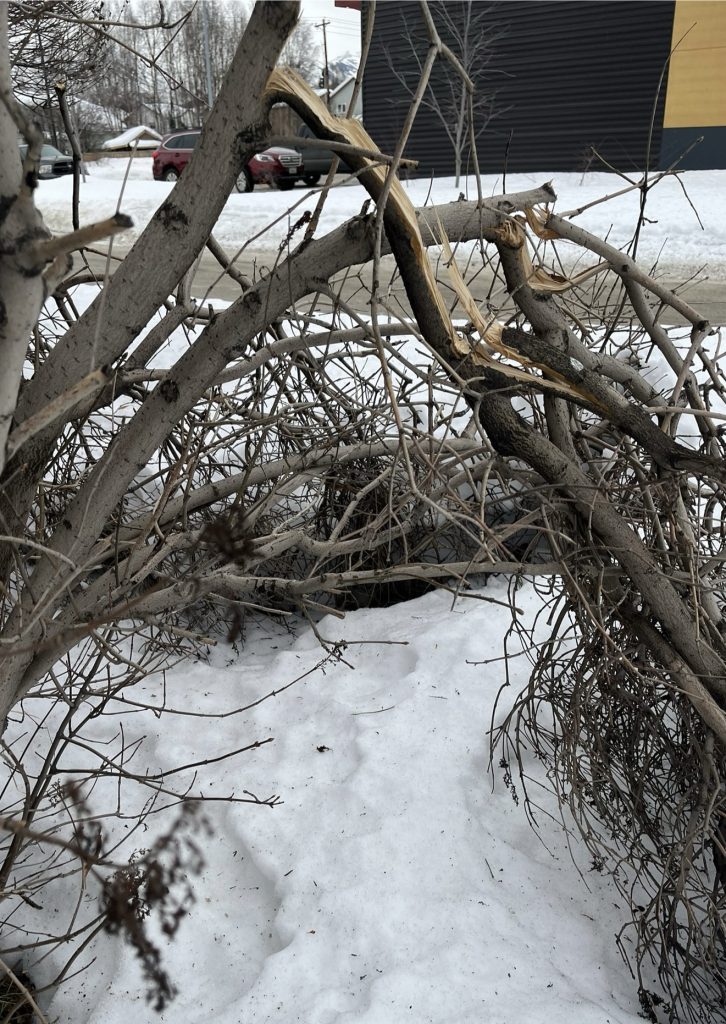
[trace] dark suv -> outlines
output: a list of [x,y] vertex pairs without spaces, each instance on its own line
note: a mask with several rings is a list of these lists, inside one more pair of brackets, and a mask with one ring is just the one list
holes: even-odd
[[[73,173],[73,161],[72,157],[61,152],[53,146],[48,144],[43,144],[41,152],[39,167],[39,178],[52,178]],[[19,144],[19,151],[24,161],[27,151],[27,144]]]
[[[255,184],[266,183],[281,189],[289,189],[294,187],[295,182],[304,178],[305,174],[302,157],[299,152],[281,147],[273,147],[253,156],[237,178],[236,189],[240,192],[251,192]],[[200,128],[191,130],[180,130],[164,137],[158,149],[153,152],[153,175],[156,180],[176,181],[189,161],[201,134]]]
[[[320,147],[302,146],[304,165],[304,180],[307,185],[314,186],[320,179],[321,175],[327,175],[331,167],[332,161],[335,154],[329,149],[325,148],[324,140],[320,140]],[[302,124],[297,132],[297,137],[313,140],[318,139],[308,125]],[[338,167],[340,173],[350,173],[350,166],[340,157]]]

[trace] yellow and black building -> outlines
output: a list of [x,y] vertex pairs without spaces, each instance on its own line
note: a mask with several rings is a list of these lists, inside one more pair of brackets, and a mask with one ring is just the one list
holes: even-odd
[[[476,89],[494,95],[493,115],[477,138],[477,155],[482,172],[604,169],[608,164],[625,172],[667,167],[680,157],[679,166],[690,169],[726,168],[726,0],[492,0],[479,0],[487,11],[486,30],[496,37],[486,66],[477,74]],[[418,69],[410,41],[418,42],[420,59],[425,56],[426,38],[418,3],[390,1],[376,4],[371,50],[364,80],[364,123],[382,150],[392,152],[407,113],[408,99],[399,79],[415,82]],[[418,175],[452,175],[455,159],[440,120],[432,109],[421,108],[407,147],[407,155],[419,161]],[[444,0],[448,17],[464,19],[466,3],[461,0]],[[447,70],[438,65],[431,86],[445,96]],[[445,42],[446,31],[437,0],[430,5]],[[370,9],[362,3],[363,33]]]
[[673,11],[671,41],[671,54],[668,68],[661,145],[661,164],[667,166],[699,136],[703,140],[684,160],[684,166],[698,168],[726,168],[726,2],[722,0],[676,0]]

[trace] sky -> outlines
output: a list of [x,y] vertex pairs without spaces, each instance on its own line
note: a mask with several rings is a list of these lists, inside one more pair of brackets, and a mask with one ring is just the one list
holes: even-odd
[[[301,19],[315,25],[321,23],[324,18],[330,21],[327,30],[329,59],[335,59],[349,52],[360,53],[360,15],[357,11],[347,8],[336,8],[333,0],[301,0]],[[322,29],[318,29],[321,48],[323,39]]]

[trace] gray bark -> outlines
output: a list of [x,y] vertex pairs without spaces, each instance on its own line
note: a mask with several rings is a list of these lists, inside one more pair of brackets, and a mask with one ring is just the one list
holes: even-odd
[[5,468],[7,442],[15,412],[29,334],[37,319],[46,294],[46,285],[42,275],[45,265],[34,257],[35,244],[48,235],[33,204],[32,193],[36,180],[28,160],[27,180],[23,180],[23,167],[15,140],[18,132],[18,110],[12,94],[7,36],[7,4],[0,7],[0,137],[3,141],[0,151],[0,366],[0,476]]
[[[24,651],[6,662],[6,677],[12,682],[5,695],[11,706],[37,679],[33,663],[32,643],[43,635],[42,615],[75,572],[70,566],[84,565],[111,513],[125,493],[129,485],[181,417],[230,362],[244,356],[252,339],[269,323],[281,316],[292,302],[325,286],[332,275],[345,267],[366,262],[374,252],[370,219],[355,218],[323,238],[310,242],[212,321],[146,400],[136,415],[120,432],[68,506],[50,548],[54,556],[41,561],[21,602],[5,626],[6,638],[35,617],[35,625],[23,630]],[[448,204],[419,214],[426,227],[424,237],[430,244],[435,241],[432,229],[438,215],[451,238],[470,238],[493,232],[512,210],[551,198],[551,189],[545,187],[525,193],[493,198],[480,210],[473,204]]]
[[[285,38],[296,24],[298,5],[290,0],[256,5],[193,157],[167,201],[160,207],[99,298],[66,334],[24,393],[18,408],[19,419],[32,415],[84,376],[89,370],[111,363],[122,355],[178,283],[208,239],[244,163],[262,147],[269,131],[266,106],[261,98],[270,73],[278,58],[277,41]],[[90,364],[94,352],[95,366]]]
[[[5,629],[5,641],[21,640],[16,654],[7,661],[3,713],[36,681],[45,656],[36,657],[33,647],[45,633],[53,610],[97,551],[100,536],[131,483],[177,423],[231,362],[247,357],[251,341],[301,296],[326,288],[331,277],[345,267],[368,261],[376,250],[372,219],[361,215],[322,239],[309,241],[210,323],[149,395],[78,488]],[[294,4],[257,7],[191,166],[107,288],[103,331],[98,302],[65,336],[22,395],[16,415],[21,425],[87,375],[91,350],[101,366],[120,358],[208,239],[218,212],[245,157],[261,145],[267,103],[286,97],[320,136],[346,142],[295,97],[261,96],[278,49],[294,20]],[[724,696],[724,644],[694,630],[693,613],[682,593],[578,464],[567,431],[567,413],[561,399],[546,399],[548,439],[514,412],[509,396],[512,384],[507,374],[454,349],[450,322],[410,238],[410,227],[395,204],[388,204],[384,220],[387,239],[380,251],[394,253],[421,333],[445,366],[463,383],[482,426],[501,455],[523,460],[571,506],[633,580],[682,661],[720,701]],[[502,335],[505,343],[571,386],[573,398],[634,438],[665,471],[687,468],[722,478],[719,462],[683,449],[656,426],[647,410],[626,399],[608,380],[628,386],[635,397],[653,404],[658,397],[633,368],[590,352],[569,329],[554,300],[532,292],[516,251],[502,232],[514,211],[553,201],[553,189],[545,186],[522,194],[493,198],[480,204],[458,203],[418,213],[424,246],[438,242],[439,221],[451,240],[482,238],[497,244],[510,291],[532,325],[532,333],[511,328]],[[616,251],[582,234],[574,238],[570,225],[550,217],[549,226],[597,252],[639,285],[650,280]],[[32,466],[61,425],[55,422],[45,438],[32,437],[13,460]],[[376,200],[386,188],[360,155],[347,158]],[[669,295],[674,308],[684,311],[687,305]],[[162,268],[149,275],[148,265]]]

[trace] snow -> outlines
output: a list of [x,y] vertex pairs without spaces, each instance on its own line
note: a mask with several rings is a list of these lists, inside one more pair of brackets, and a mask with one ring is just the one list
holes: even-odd
[[[726,171],[692,171],[664,179],[650,192],[637,257],[646,268],[658,260],[661,271],[682,279],[705,266],[709,278],[726,279]],[[314,210],[318,191],[297,186],[293,192],[281,192],[258,186],[251,194],[231,194],[215,228],[215,237],[231,252],[247,244],[256,252],[276,251],[287,236],[290,226],[307,210]],[[616,175],[594,172],[585,174],[546,172],[508,175],[505,189],[519,192],[551,181],[558,196],[556,212],[571,211],[628,185]],[[151,162],[143,157],[133,160],[120,207],[134,220],[134,229],[119,238],[120,246],[130,246],[175,186],[153,180]],[[115,210],[127,164],[119,159],[91,162],[87,181],[81,184],[81,216],[85,223],[103,219]],[[640,193],[635,190],[607,202],[593,206],[578,217],[576,222],[619,247],[628,244],[638,215]],[[70,177],[40,182],[36,199],[49,227],[56,233],[72,230]],[[360,212],[368,193],[357,183],[342,184],[347,179],[340,177],[341,186],[331,191],[320,220],[318,235],[325,234]],[[473,177],[463,181],[457,190],[451,177],[430,182],[426,179],[411,180],[405,183],[414,205],[453,202],[462,194],[471,199],[478,195]],[[498,194],[505,186],[500,176],[483,176],[483,195]],[[578,247],[560,242],[557,249],[567,266],[582,255]],[[708,234],[701,228],[696,211],[708,225]]]
[[137,148],[150,149],[155,149],[162,137],[156,130],[143,126],[136,126],[130,128],[113,138],[105,141],[102,145],[102,150],[117,150],[130,148],[135,144]]
[[[177,709],[226,713],[299,679],[295,685],[244,713],[206,722],[194,716],[124,716],[127,750],[144,735],[143,766],[150,772],[204,759],[272,735],[275,740],[252,753],[204,768],[191,791],[212,796],[249,791],[263,797],[276,792],[284,801],[275,808],[208,804],[213,833],[205,848],[206,870],[194,883],[198,899],[175,941],[162,940],[164,963],[181,992],[158,1018],[144,1000],[144,986],[133,952],[109,939],[97,940],[86,953],[97,957],[96,966],[56,993],[47,1010],[59,1024],[125,1024],[129,1020],[196,1024],[202,1017],[222,1023],[395,1024],[402,1020],[440,1024],[539,1024],[546,1019],[568,1024],[638,1024],[637,991],[617,952],[614,937],[623,922],[609,878],[584,869],[590,892],[576,875],[545,789],[538,793],[540,836],[534,834],[496,769],[490,776],[487,732],[496,696],[505,681],[501,642],[512,620],[503,582],[495,581],[482,591],[458,600],[441,591],[390,609],[371,609],[323,619],[318,631],[343,654],[320,666],[324,653],[311,630],[298,624],[296,638],[269,621],[254,624],[239,654],[224,643],[210,652],[209,661],[186,662],[166,676],[167,701]],[[527,659],[513,657],[504,705],[526,679]],[[515,594],[524,621],[531,620],[540,603],[530,587]],[[150,680],[139,691],[160,700],[158,680]],[[529,774],[541,782],[541,768],[530,763]]]
[[[244,642],[210,647],[207,660],[189,660],[136,686],[129,696],[170,710],[88,721],[85,739],[108,740],[122,723],[127,751],[135,751],[125,765],[141,776],[212,758],[271,736],[274,740],[239,756],[182,773],[173,782],[196,796],[280,796],[275,808],[215,801],[204,805],[213,835],[203,841],[206,869],[192,882],[197,895],[176,939],[157,938],[179,997],[158,1017],[145,1001],[141,973],[133,952],[118,939],[97,936],[78,961],[94,965],[54,991],[42,1005],[56,1024],[125,1024],[129,1020],[194,1024],[211,1018],[220,1024],[639,1024],[637,986],[617,951],[615,938],[628,918],[611,880],[584,861],[575,867],[541,766],[533,759],[526,764],[539,832],[530,828],[521,800],[516,804],[496,755],[490,767],[489,729],[505,676],[504,641],[513,619],[504,580],[455,599],[443,590],[392,608],[329,615],[316,626],[331,650],[341,657],[327,656],[310,627],[296,620],[261,619],[247,626]],[[653,193],[639,254],[646,263],[660,255],[663,267],[680,270],[707,264],[711,277],[726,277],[726,172],[688,172],[680,178],[695,206],[707,217],[708,234],[702,232],[680,184],[668,178]],[[275,249],[316,194],[262,190],[230,197],[214,234],[230,249],[263,230],[256,249]],[[580,206],[623,184],[607,174],[510,175],[506,185],[513,192],[553,179],[560,210]],[[81,187],[82,220],[104,218],[115,209],[126,161],[98,161]],[[122,208],[134,217],[136,238],[172,186],[152,181],[150,161],[131,160]],[[589,209],[580,219],[591,230],[623,245],[629,239],[638,206],[637,192]],[[55,232],[69,228],[70,181],[42,181],[37,194],[42,213]],[[364,190],[353,184],[334,189],[320,223],[322,234],[360,210]],[[54,905],[49,897],[41,911],[23,907],[24,921],[38,930],[76,906],[70,878],[59,878]],[[508,686],[496,711],[499,720],[528,676],[527,652],[508,639]],[[407,184],[414,203],[457,199],[452,179]],[[115,855],[128,858],[138,845],[148,846],[169,824],[169,814],[152,816],[143,837],[133,837]],[[529,585],[513,594],[522,622],[532,624],[542,600]],[[40,980],[53,978],[69,953],[57,949],[38,965]],[[142,799],[129,783],[123,785],[125,805],[130,813]],[[116,785],[100,780],[92,797],[100,805]],[[81,912],[91,916],[96,906],[92,877]],[[502,180],[484,178],[488,194],[502,190]],[[291,198],[302,203],[288,218]]]

